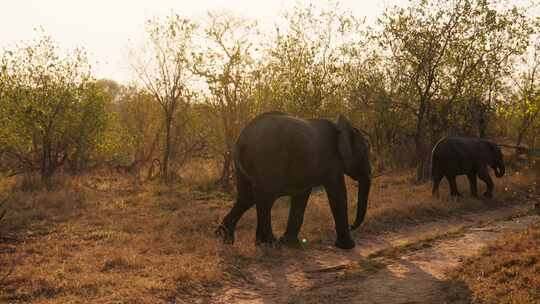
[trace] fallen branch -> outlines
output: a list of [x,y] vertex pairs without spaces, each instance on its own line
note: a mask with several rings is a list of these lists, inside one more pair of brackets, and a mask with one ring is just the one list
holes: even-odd
[[387,175],[392,172],[384,172],[386,173],[381,173],[374,175],[373,174],[371,178],[373,179],[383,176]]
[[28,170],[26,170],[16,171],[4,176],[6,178],[8,178],[23,174],[31,173],[36,171],[38,170],[34,170],[30,169]]
[[[372,175],[371,178],[372,180],[377,178],[380,177],[389,175],[397,172],[397,170],[392,170],[394,171],[389,171],[377,174]],[[358,187],[358,184],[357,183],[353,183],[353,186]]]
[[322,268],[318,269],[304,270],[305,273],[319,273],[338,272],[347,269],[348,265],[346,264],[342,264],[344,265],[339,265],[330,267]]
[[511,145],[503,144],[497,144],[498,146],[503,147],[515,149],[529,150],[529,148],[522,146]]
[[498,146],[512,149],[516,149],[519,153],[520,154],[526,154],[530,156],[536,156],[540,157],[540,149],[532,149],[527,147],[521,146],[511,145],[501,144],[497,144]]
[[371,179],[372,178],[373,179],[383,176],[385,176],[398,172],[398,170],[391,170],[393,171],[388,171],[372,175]]

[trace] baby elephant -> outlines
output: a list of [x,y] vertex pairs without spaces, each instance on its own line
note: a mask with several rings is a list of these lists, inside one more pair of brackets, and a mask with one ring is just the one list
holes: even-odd
[[487,184],[487,190],[483,195],[489,198],[492,196],[494,186],[488,171],[488,166],[494,169],[495,175],[500,178],[505,174],[505,167],[500,147],[489,141],[478,138],[454,137],[447,137],[440,140],[435,146],[432,153],[432,174],[433,186],[432,195],[438,196],[438,190],[441,179],[445,176],[448,181],[450,186],[450,194],[453,196],[461,196],[457,189],[456,180],[456,175],[467,175],[470,184],[471,194],[473,197],[477,197],[477,176]]

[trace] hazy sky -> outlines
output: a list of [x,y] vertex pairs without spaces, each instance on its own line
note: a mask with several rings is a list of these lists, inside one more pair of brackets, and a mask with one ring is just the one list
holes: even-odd
[[[0,47],[9,46],[21,40],[29,40],[36,37],[35,28],[41,26],[64,48],[84,47],[88,52],[97,76],[110,78],[120,81],[129,81],[132,75],[127,57],[130,38],[136,41],[142,39],[144,22],[151,17],[166,15],[172,11],[188,17],[199,18],[208,10],[217,10],[226,9],[242,16],[261,20],[265,24],[275,19],[283,9],[294,6],[295,3],[310,3],[308,0],[299,1],[291,0],[193,0],[95,0],[91,1],[75,0],[4,0],[0,14]],[[406,3],[406,0],[365,1],[357,0],[341,0],[342,6],[352,11],[358,16],[365,16],[372,23],[387,5]],[[311,1],[317,3],[322,1]]]

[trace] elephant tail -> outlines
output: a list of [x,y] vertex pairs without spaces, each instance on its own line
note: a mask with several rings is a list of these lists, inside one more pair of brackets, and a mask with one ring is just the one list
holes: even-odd
[[435,153],[432,153],[431,160],[431,176],[433,180],[437,174],[437,173],[439,170],[438,165],[438,161],[435,155]]
[[431,176],[433,181],[436,177],[437,176],[439,176],[441,171],[440,164],[441,166],[441,161],[440,157],[437,152],[437,146],[435,146],[432,152],[431,159]]
[[431,155],[431,171],[432,179],[433,179],[439,174],[440,170],[440,166],[441,162],[438,150],[440,144],[445,141],[449,137],[444,137],[438,141],[433,148]]

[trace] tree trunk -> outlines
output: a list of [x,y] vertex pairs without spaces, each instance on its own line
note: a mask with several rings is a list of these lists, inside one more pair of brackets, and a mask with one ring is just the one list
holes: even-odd
[[[526,114],[522,121],[521,126],[518,130],[518,135],[516,143],[517,146],[520,146],[525,138],[530,127],[532,123],[533,123],[540,113],[540,109],[533,114]],[[517,154],[517,149],[516,152]]]
[[149,168],[148,167],[147,178],[149,180],[153,180],[155,176],[154,171],[155,173],[155,169],[157,166],[158,172],[158,177],[161,172],[160,170],[161,166],[160,160],[156,158],[157,159],[152,160],[152,161]]
[[521,146],[521,144],[522,144],[525,133],[524,131],[520,131],[519,133],[518,131],[518,136],[516,142],[516,146]]
[[227,152],[223,155],[224,159],[221,176],[217,182],[221,187],[224,191],[229,192],[231,189],[231,181],[232,158],[232,154],[229,152]]
[[430,177],[431,168],[430,167],[431,160],[431,156],[428,149],[426,144],[422,138],[418,134],[415,138],[415,146],[417,162],[416,181],[420,183],[427,181]]
[[428,154],[424,153],[425,154],[421,155],[417,165],[417,168],[416,179],[418,183],[423,183],[429,180],[430,179],[431,163],[431,158]]
[[487,123],[485,116],[486,115],[482,112],[480,115],[479,122],[478,120],[479,136],[480,138],[484,138],[486,137]]
[[166,113],[166,120],[165,118],[166,127],[165,125],[166,131],[164,153],[163,155],[162,170],[161,176],[164,182],[167,183],[169,182],[169,160],[171,152],[171,136],[172,114],[167,112]]
[[46,137],[43,140],[43,145],[42,149],[43,149],[42,153],[41,170],[40,169],[41,180],[48,190],[50,190],[51,186],[51,180],[50,180],[53,172],[53,168],[51,146],[50,140]]
[[535,179],[536,189],[535,189],[537,193],[540,192],[540,161],[537,161],[532,164],[533,169],[534,173],[536,178]]
[[426,162],[426,154],[425,133],[424,118],[429,117],[430,109],[427,98],[423,94],[420,99],[420,105],[419,107],[414,140],[415,138],[415,146],[417,166],[416,178],[417,182],[421,183],[426,181],[429,175],[427,173],[429,169],[429,166]]

